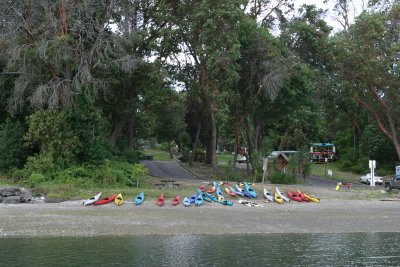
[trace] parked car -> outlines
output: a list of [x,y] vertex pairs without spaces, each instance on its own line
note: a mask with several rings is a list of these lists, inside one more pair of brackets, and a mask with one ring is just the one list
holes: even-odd
[[[361,183],[365,183],[369,185],[370,185],[371,181],[371,175],[372,174],[368,173],[367,174],[360,176],[360,181]],[[383,185],[381,184],[383,184],[383,180],[381,176],[376,176],[376,175],[374,176],[375,184]]]
[[386,180],[385,183],[385,190],[388,192],[392,190],[393,189],[400,189],[400,179],[396,179],[394,178],[390,180]]

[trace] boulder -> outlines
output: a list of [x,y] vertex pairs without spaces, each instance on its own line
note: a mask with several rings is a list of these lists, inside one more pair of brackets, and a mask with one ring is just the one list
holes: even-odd
[[2,200],[2,204],[17,204],[21,203],[20,198],[19,196],[11,196],[7,197],[4,197]]
[[17,187],[12,187],[8,188],[2,188],[0,191],[0,196],[5,197],[15,196],[19,196],[21,193],[21,189]]

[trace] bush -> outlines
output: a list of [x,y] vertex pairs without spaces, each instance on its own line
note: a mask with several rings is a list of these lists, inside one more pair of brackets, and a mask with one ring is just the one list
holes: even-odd
[[287,173],[282,173],[278,171],[279,172],[275,172],[269,176],[269,180],[274,184],[295,184],[296,180],[296,179],[295,175]]
[[23,124],[19,122],[13,122],[8,119],[2,124],[0,124],[0,170],[8,171],[14,168],[18,168],[22,167],[25,163],[28,155],[28,149],[24,146],[23,137],[25,132],[25,128]]

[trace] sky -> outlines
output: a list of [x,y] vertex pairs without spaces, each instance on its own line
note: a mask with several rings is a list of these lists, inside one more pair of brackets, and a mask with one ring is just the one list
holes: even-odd
[[[333,12],[333,9],[335,4],[335,0],[330,0],[325,5],[323,0],[295,0],[295,7],[297,8],[304,4],[313,4],[319,8],[321,8],[325,10],[327,9],[328,10],[327,15],[325,19],[328,23],[328,24],[334,28],[334,32],[335,32],[342,29],[340,24],[337,21]],[[352,0],[352,7],[350,11],[350,14],[351,18],[350,23],[360,14],[363,9],[363,7],[367,6],[367,0]]]

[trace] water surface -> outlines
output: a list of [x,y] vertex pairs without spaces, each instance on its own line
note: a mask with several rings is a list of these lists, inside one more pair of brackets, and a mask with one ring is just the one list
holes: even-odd
[[62,238],[0,238],[0,266],[192,266],[270,266],[274,265],[287,266],[400,266],[400,234],[382,233],[355,233],[353,234],[273,234],[251,235],[155,235],[120,237]]

